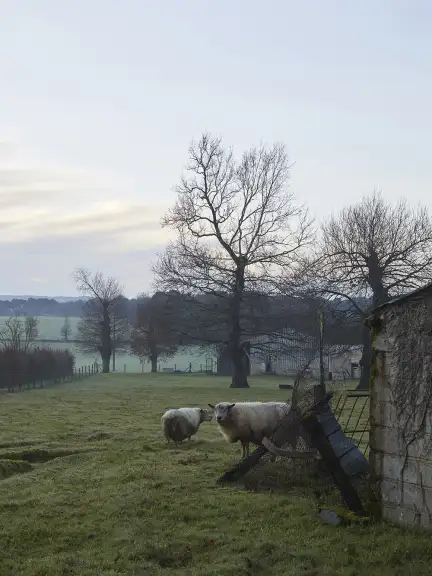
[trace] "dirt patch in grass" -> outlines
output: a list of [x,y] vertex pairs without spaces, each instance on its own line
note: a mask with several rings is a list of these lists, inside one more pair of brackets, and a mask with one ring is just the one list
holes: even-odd
[[51,450],[37,449],[33,450],[30,450],[11,452],[0,454],[0,459],[14,460],[19,461],[24,461],[28,463],[44,463],[54,459],[72,455],[78,454],[82,451],[76,450],[55,449]]
[[20,441],[16,441],[6,442],[0,443],[0,450],[10,448],[15,448],[33,446],[41,443],[40,440],[24,440]]
[[0,481],[14,475],[28,472],[33,469],[30,463],[22,460],[0,459]]
[[[273,463],[268,456],[264,456],[258,465],[245,476],[242,483],[245,489],[256,492],[274,491],[282,493],[288,493],[294,491],[313,501],[318,509],[322,507],[342,507],[346,506],[336,485],[324,462],[320,460],[298,460],[278,458]],[[368,476],[366,474],[361,478],[351,480],[358,494],[365,510],[368,511]]]

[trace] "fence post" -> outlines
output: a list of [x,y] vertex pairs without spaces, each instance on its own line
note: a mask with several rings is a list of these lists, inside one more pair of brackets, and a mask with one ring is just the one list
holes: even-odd
[[190,361],[189,368],[189,373],[193,372],[192,371],[191,368],[191,363]]

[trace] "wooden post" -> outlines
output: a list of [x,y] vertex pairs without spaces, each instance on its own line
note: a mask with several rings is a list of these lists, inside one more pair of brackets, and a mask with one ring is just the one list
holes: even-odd
[[248,472],[257,465],[262,456],[263,456],[269,451],[263,446],[259,446],[255,451],[246,458],[241,460],[234,468],[224,473],[217,481],[218,484],[233,482],[244,476]]
[[323,311],[319,311],[319,325],[320,329],[319,340],[319,350],[320,372],[320,384],[314,387],[314,398],[315,402],[318,402],[324,398],[326,394],[325,382],[324,363],[324,316]]

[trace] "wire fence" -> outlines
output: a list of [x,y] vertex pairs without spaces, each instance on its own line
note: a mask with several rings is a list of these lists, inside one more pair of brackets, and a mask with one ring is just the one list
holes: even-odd
[[209,357],[210,358],[205,358],[205,362],[203,364],[202,360],[188,363],[186,365],[174,363],[174,366],[168,367],[161,367],[160,362],[158,365],[158,372],[184,374],[193,373],[213,374],[217,373],[217,360],[213,358]]
[[332,409],[347,438],[353,441],[362,452],[368,457],[369,451],[370,417],[370,392],[358,392],[348,391],[337,396],[332,402]]

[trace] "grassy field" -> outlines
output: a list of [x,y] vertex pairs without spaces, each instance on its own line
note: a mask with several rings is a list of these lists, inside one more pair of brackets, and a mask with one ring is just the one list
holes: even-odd
[[[2,396],[0,403],[0,473],[1,480],[0,575],[29,576],[199,575],[232,576],[270,575],[276,576],[361,575],[425,575],[431,572],[432,538],[387,525],[331,527],[316,518],[316,503],[299,489],[286,488],[282,491],[250,492],[238,486],[220,487],[214,481],[237,460],[241,451],[239,445],[228,445],[219,434],[214,422],[203,424],[196,438],[176,448],[163,442],[159,417],[168,408],[183,405],[202,405],[227,400],[284,400],[286,393],[277,388],[278,378],[253,377],[250,390],[228,390],[228,379],[210,376],[156,375],[111,375],[98,376],[69,385]],[[269,465],[275,472],[281,465],[279,460]]]

